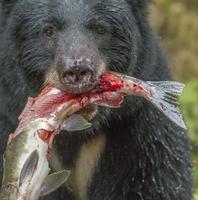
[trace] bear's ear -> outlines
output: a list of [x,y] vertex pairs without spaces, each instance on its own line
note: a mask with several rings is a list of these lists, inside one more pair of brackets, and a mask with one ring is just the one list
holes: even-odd
[[18,0],[0,0],[1,7],[4,11],[4,9],[8,10],[12,8],[13,6],[17,1]]
[[0,5],[2,6],[0,6],[2,10],[2,14],[4,15],[9,14],[13,7],[17,1],[18,0],[0,0]]
[[130,6],[137,8],[144,8],[153,0],[126,0],[128,4],[129,2]]
[[18,1],[16,0],[0,0],[0,2],[3,8],[5,6],[7,6],[5,7],[10,6],[16,3]]

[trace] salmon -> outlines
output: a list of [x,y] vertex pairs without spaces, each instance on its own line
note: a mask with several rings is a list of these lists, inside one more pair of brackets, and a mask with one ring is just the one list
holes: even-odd
[[179,107],[178,99],[182,92],[184,85],[180,83],[172,81],[164,81],[158,82],[144,81],[121,74],[110,72],[105,72],[100,78],[94,88],[89,92],[82,94],[70,94],[62,91],[51,85],[46,86],[39,96],[34,98],[29,98],[27,103],[23,111],[19,117],[19,124],[14,133],[10,135],[4,158],[4,169],[2,185],[0,196],[0,200],[37,200],[41,197],[49,194],[58,188],[67,181],[70,172],[66,170],[50,174],[49,159],[53,141],[56,136],[61,130],[74,131],[82,130],[90,128],[92,124],[76,112],[92,104],[114,108],[120,107],[123,101],[125,96],[139,96],[144,98],[152,104],[179,127],[186,130],[185,122],[182,117]]

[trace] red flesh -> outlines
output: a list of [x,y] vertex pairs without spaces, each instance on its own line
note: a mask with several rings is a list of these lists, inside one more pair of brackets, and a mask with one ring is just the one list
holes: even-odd
[[133,83],[129,85],[129,84],[124,81],[120,76],[113,73],[107,72],[101,76],[100,82],[100,86],[99,87],[103,92],[106,91],[110,92],[111,91],[115,91],[115,92],[122,89],[127,87],[131,88],[131,91],[138,94],[144,94],[145,92],[144,88],[140,85],[137,84],[139,83]]
[[[132,89],[132,91],[139,93],[143,93],[143,88],[137,84],[134,83],[130,85],[124,81],[123,77],[109,72],[108,72],[103,74],[98,82],[98,86],[93,90],[89,92],[82,94],[71,94],[63,92],[60,92],[56,94],[49,94],[54,87],[50,85],[46,86],[42,92],[40,93],[38,97],[34,98],[29,98],[27,104],[25,108],[19,117],[19,121],[20,121],[18,129],[21,130],[26,125],[32,121],[39,118],[43,118],[48,119],[52,114],[56,116],[59,114],[58,108],[63,105],[70,106],[71,102],[71,109],[69,106],[66,110],[67,110],[66,116],[67,116],[77,111],[75,109],[72,105],[78,104],[78,109],[80,109],[87,106],[93,103],[97,103],[103,105],[111,107],[119,107],[123,101],[123,99],[127,94],[119,92],[123,89],[127,87]],[[59,130],[53,130],[47,131],[42,129],[38,131],[39,136],[42,140],[50,145],[51,141],[53,140],[54,136]]]
[[52,134],[53,134],[53,132],[47,131],[45,129],[41,129],[37,131],[38,134],[41,140],[43,140],[43,141],[48,143]]
[[111,92],[109,91],[117,91],[121,89],[126,85],[122,79],[120,77],[113,74],[106,72],[108,73],[106,73],[102,75],[100,81],[99,80],[100,84],[99,88],[104,92],[105,91]]
[[145,93],[145,90],[139,85],[135,83],[133,83],[131,87],[134,92],[135,93],[139,93],[140,94]]
[[115,92],[119,90],[125,86],[125,84],[123,80],[119,77],[110,73],[106,73],[101,76],[101,78],[99,81],[99,86],[95,89],[94,90],[84,94],[71,94],[63,92],[59,92],[58,94],[47,95],[53,88],[53,86],[49,85],[45,87],[43,91],[40,93],[38,97],[34,98],[29,98],[26,106],[19,118],[21,125],[25,122],[27,122],[37,118],[47,118],[51,115],[50,114],[55,112],[59,106],[63,104],[72,100],[79,104],[82,108],[96,101],[102,102],[103,100],[106,104],[107,101],[110,106],[112,100],[113,107],[115,104],[119,104],[115,106],[119,106],[121,100],[120,100],[124,94],[121,94],[117,95],[117,99],[117,101],[115,97],[116,95],[112,95],[112,92]]

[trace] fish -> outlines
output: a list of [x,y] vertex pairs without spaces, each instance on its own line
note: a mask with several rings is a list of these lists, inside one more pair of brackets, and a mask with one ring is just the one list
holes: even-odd
[[179,106],[178,99],[182,92],[184,85],[180,83],[172,81],[143,81],[126,75],[113,72],[104,72],[97,81],[92,90],[82,94],[73,94],[62,91],[53,85],[47,85],[38,96],[34,98],[30,97],[24,109],[19,117],[19,124],[14,133],[10,135],[4,157],[4,168],[2,186],[0,196],[0,200],[37,200],[41,197],[49,194],[54,191],[67,181],[70,171],[66,170],[49,174],[51,171],[49,164],[49,159],[54,138],[63,130],[67,130],[68,132],[72,132],[91,128],[92,124],[78,113],[81,109],[93,104],[112,108],[117,108],[121,106],[126,96],[138,96],[142,97],[151,103],[167,117],[176,124],[179,128],[186,129],[185,123],[182,116]]

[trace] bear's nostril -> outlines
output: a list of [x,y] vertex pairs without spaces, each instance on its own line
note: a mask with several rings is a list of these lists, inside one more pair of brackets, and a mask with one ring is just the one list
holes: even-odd
[[87,71],[83,71],[80,73],[80,77],[83,82],[88,82],[86,83],[90,82],[93,76],[93,72],[89,70]]
[[79,74],[79,76],[84,77],[93,75],[91,74],[93,73],[89,70],[85,70],[87,71],[81,71]]
[[82,71],[81,73],[80,71],[80,76],[84,76],[90,72],[88,71]]
[[81,83],[85,84],[89,84],[91,80],[93,77],[93,71],[85,66],[75,66],[77,67],[73,67],[70,69],[66,70],[63,74],[63,78],[65,83],[68,84],[81,84]]
[[75,83],[76,82],[76,78],[77,78],[75,74],[72,72],[66,72],[63,74],[63,78],[66,83]]

